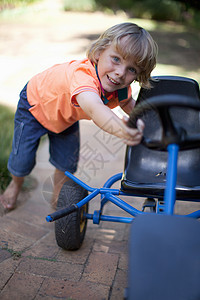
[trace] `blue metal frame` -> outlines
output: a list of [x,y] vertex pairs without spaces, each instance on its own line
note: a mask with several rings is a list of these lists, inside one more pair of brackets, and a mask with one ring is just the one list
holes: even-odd
[[[99,224],[100,221],[106,221],[124,223],[131,223],[136,216],[140,214],[147,214],[150,212],[144,212],[139,210],[135,208],[117,196],[135,196],[134,194],[126,193],[118,189],[111,188],[114,183],[122,179],[122,173],[119,173],[111,177],[107,180],[102,188],[93,188],[88,185],[76,177],[72,174],[66,170],[65,175],[70,178],[85,189],[91,193],[75,205],[79,209],[98,195],[101,195],[100,209],[93,212],[93,214],[85,213],[85,218],[93,220],[93,224]],[[179,146],[175,144],[170,144],[167,149],[168,153],[168,162],[165,193],[164,194],[164,199],[158,201],[156,214],[165,214],[170,215],[174,214],[174,207],[176,199],[176,188],[177,170],[177,166]],[[113,216],[103,215],[103,209],[106,203],[111,202],[123,210],[131,215],[131,217],[127,217]],[[200,218],[200,210],[199,210],[187,215],[187,217],[196,218]],[[45,219],[49,222],[53,221],[50,215]]]
[[[134,196],[134,194],[126,193],[118,189],[112,189],[111,186],[122,178],[122,173],[119,173],[111,177],[107,180],[102,188],[93,188],[89,186],[79,179],[72,174],[67,171],[66,170],[65,174],[74,181],[90,192],[91,193],[77,204],[78,208],[80,208],[84,205],[90,201],[95,197],[100,194],[101,196],[100,210],[96,211],[92,214],[85,214],[85,218],[93,220],[93,223],[97,224],[101,221],[106,221],[124,223],[131,223],[135,217],[139,214],[147,214],[147,212],[140,211],[124,201],[118,197],[119,195],[126,196]],[[175,144],[170,144],[167,149],[168,153],[168,165],[166,182],[166,186],[164,195],[164,199],[158,202],[157,210],[156,214],[165,214],[170,215],[174,214],[174,207],[176,199],[176,189],[177,167],[178,156],[179,146]],[[127,217],[113,216],[103,215],[103,209],[106,203],[111,202],[116,205],[123,210],[131,215],[133,217]],[[200,210],[187,215],[189,217],[196,218],[200,218]]]
[[167,214],[172,215],[174,211],[174,207],[176,199],[176,188],[177,170],[177,166],[178,156],[179,146],[175,144],[172,144],[167,147],[168,152],[168,157],[167,170],[166,183],[166,187],[164,195],[164,210],[165,214]]

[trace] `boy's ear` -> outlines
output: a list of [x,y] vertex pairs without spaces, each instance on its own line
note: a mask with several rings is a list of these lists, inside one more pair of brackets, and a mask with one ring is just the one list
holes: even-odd
[[98,52],[97,50],[95,54],[94,57],[95,55],[95,60],[98,61],[100,56],[101,52],[99,49]]

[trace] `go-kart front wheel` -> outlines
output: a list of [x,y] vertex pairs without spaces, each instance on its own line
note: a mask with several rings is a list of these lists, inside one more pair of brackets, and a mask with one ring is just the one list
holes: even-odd
[[[80,248],[84,239],[87,225],[87,220],[83,214],[88,212],[88,203],[79,209],[79,210],[55,221],[55,233],[57,244],[62,248],[66,250],[76,250]],[[68,207],[79,202],[88,195],[88,191],[70,179],[64,183],[59,195],[58,200],[57,207],[57,211],[63,208]]]

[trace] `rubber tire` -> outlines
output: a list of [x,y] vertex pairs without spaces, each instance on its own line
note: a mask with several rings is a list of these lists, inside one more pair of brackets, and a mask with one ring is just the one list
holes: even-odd
[[[55,235],[58,246],[66,250],[76,250],[80,248],[83,242],[85,235],[87,224],[87,219],[83,218],[83,211],[88,212],[88,207],[89,207],[88,203],[82,207],[77,211],[55,221]],[[70,179],[64,183],[61,189],[58,199],[57,206],[57,210],[70,206],[79,202],[88,195],[88,191]]]

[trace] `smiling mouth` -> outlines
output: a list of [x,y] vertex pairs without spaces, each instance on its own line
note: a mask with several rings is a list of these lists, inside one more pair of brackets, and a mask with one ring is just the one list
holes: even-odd
[[115,85],[119,85],[120,83],[115,81],[115,80],[110,77],[107,75],[108,80],[113,84]]

